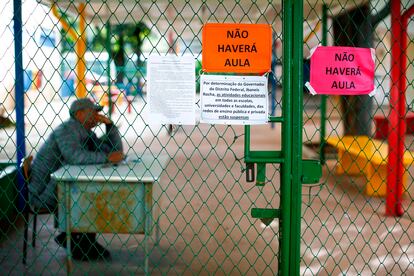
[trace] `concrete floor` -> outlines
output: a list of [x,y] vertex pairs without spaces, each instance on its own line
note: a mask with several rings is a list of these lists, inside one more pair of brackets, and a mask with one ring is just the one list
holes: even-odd
[[[267,166],[267,177],[269,181],[263,189],[245,181],[244,164],[244,127],[199,124],[194,127],[181,127],[170,137],[163,126],[144,135],[149,129],[132,120],[136,114],[127,119],[130,124],[137,124],[136,128],[126,130],[125,140],[131,151],[169,154],[172,158],[156,187],[155,205],[161,211],[159,216],[161,235],[160,245],[154,247],[150,257],[150,274],[202,274],[267,275],[278,274],[279,224],[276,219],[267,227],[258,220],[251,217],[250,210],[254,207],[278,208],[280,203],[279,165]],[[302,204],[301,275],[414,275],[413,217],[414,171],[410,169],[408,189],[403,202],[405,213],[401,218],[385,217],[385,199],[364,196],[364,177],[336,176],[335,171],[336,160],[332,159],[323,167],[323,177],[319,186],[303,187]],[[0,243],[0,273],[13,275],[66,274],[64,250],[57,247],[52,238],[57,233],[49,216],[39,218],[39,241],[35,248],[29,248],[27,268],[22,265],[22,230],[21,223],[9,234],[8,239]],[[126,235],[102,234],[98,240],[112,252],[112,261],[75,262],[74,274],[110,275],[117,274],[143,274],[143,235]],[[267,126],[252,127],[252,139],[253,149],[280,149],[280,128],[271,129]],[[313,127],[311,123],[306,123],[304,129],[310,133]],[[311,158],[314,153],[304,148],[304,155]]]

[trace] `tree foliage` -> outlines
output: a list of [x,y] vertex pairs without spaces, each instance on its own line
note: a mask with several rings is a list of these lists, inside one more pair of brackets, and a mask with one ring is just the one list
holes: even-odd
[[[123,82],[124,76],[123,68],[125,67],[127,57],[133,52],[136,56],[137,67],[142,66],[140,57],[142,53],[141,50],[144,39],[150,34],[150,30],[142,21],[135,24],[132,23],[116,25],[112,28],[110,36],[111,40],[111,56],[114,61],[118,71],[117,74],[117,82],[119,83]],[[103,51],[107,42],[108,36],[108,28],[95,27],[96,33],[92,41],[91,46],[92,50],[97,51]]]
[[[107,44],[108,35],[110,35],[110,56],[114,61],[117,68],[117,83],[122,83],[125,75],[123,71],[126,63],[126,58],[132,53],[136,55],[136,65],[138,69],[142,66],[140,57],[142,53],[141,49],[145,38],[150,34],[150,30],[142,21],[137,23],[129,23],[116,25],[110,28],[110,30],[105,26],[97,26],[87,25],[87,50],[90,51],[100,52],[107,51]],[[70,37],[63,29],[61,29],[62,45],[62,52],[73,52],[75,48],[75,40]],[[64,13],[61,14],[63,18],[69,25],[75,29],[78,27],[78,23],[70,16]]]

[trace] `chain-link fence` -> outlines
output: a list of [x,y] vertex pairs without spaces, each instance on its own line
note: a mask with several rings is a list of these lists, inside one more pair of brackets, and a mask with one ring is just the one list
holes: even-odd
[[[359,3],[343,0],[341,4],[326,3],[322,8],[317,5],[310,5],[308,13],[304,17],[306,28],[312,29],[320,21],[322,25],[305,46],[305,52],[313,48],[312,39],[323,45],[370,47],[375,48],[376,58],[375,78],[376,94],[372,97],[338,96],[304,97],[304,140],[306,146],[317,150],[322,160],[325,160],[323,184],[312,192],[307,203],[303,205],[302,234],[302,254],[301,271],[305,274],[410,274],[413,270],[411,238],[413,186],[412,153],[413,149],[412,110],[406,109],[413,94],[412,56],[411,51],[413,44],[412,19],[408,21],[408,28],[400,33],[391,32],[394,24],[403,29],[403,15],[412,10],[413,1],[401,1],[401,10],[391,16],[393,5],[398,7],[400,1],[366,1]],[[398,131],[396,126],[389,122],[397,117],[389,116],[397,102],[405,109],[397,118],[406,119],[407,131],[401,142],[405,152],[403,164],[404,176],[402,184],[405,188],[401,198],[402,217],[393,217],[386,208],[391,187],[395,194],[399,193],[390,186],[390,174],[397,175],[397,163],[387,162],[391,153],[398,148],[388,148],[392,133]],[[397,81],[392,75],[392,67],[402,65],[404,59],[407,63],[400,73],[401,77],[408,85],[400,89],[400,98],[391,92],[393,83]],[[402,56],[392,57],[395,47],[404,52]],[[398,37],[408,36],[407,46]]]
[[[390,1],[303,1],[303,9],[290,1],[72,1],[26,0],[22,2],[22,66],[24,99],[16,98],[15,48],[16,26],[13,22],[13,0],[0,3],[0,49],[1,129],[0,270],[6,274],[65,274],[69,268],[73,273],[110,274],[289,274],[287,267],[306,275],[355,274],[411,274],[414,270],[414,249],[411,242],[413,184],[414,116],[412,112],[413,92],[413,45],[412,0],[402,1],[398,22],[402,33],[407,35],[407,46],[393,43]],[[280,163],[266,165],[265,185],[260,187],[246,181],[245,144],[246,128],[233,125],[164,125],[151,123],[148,105],[146,65],[150,54],[162,55],[191,56],[196,60],[196,112],[200,112],[200,81],[202,56],[202,25],[208,22],[231,23],[267,23],[273,30],[272,71],[269,75],[269,114],[276,119],[267,125],[252,126],[249,131],[251,150],[280,152]],[[293,94],[309,77],[309,53],[318,44],[375,48],[376,55],[375,84],[377,91],[374,97],[336,96],[311,96],[305,88],[302,95]],[[388,165],[388,138],[395,128],[390,122],[393,105],[392,85],[393,47],[400,47],[402,53],[396,63],[405,65],[400,74],[405,83],[403,116],[405,121],[403,172],[397,174],[395,164]],[[95,136],[84,137],[73,123],[77,99],[85,96],[104,107],[103,112],[119,130],[120,137],[114,139],[108,131],[112,127],[104,118],[96,119]],[[292,178],[301,177],[303,168],[289,165],[301,160],[295,153],[301,153],[304,159],[321,160],[323,175],[318,183],[302,185],[301,192],[285,192]],[[284,205],[297,201],[301,207],[301,217],[285,219],[261,220],[252,217],[253,207],[284,211]],[[394,174],[405,189],[401,197],[402,216],[393,216],[386,212],[389,176]],[[297,31],[303,29],[303,48],[295,58],[304,72],[291,71],[292,55],[285,45],[298,46],[291,43]],[[119,139],[126,159],[116,167],[101,165],[114,157],[109,152],[120,150]],[[36,201],[52,181],[59,191],[50,199]],[[35,157],[30,166],[18,170],[19,154]],[[289,31],[290,22],[303,11],[303,25]],[[295,243],[300,245],[300,260],[286,264],[287,255],[295,255]],[[293,136],[290,124],[298,126],[303,121],[302,137]],[[295,223],[300,222],[300,237],[288,236]],[[32,211],[28,209],[25,186],[28,181]],[[54,177],[38,180],[43,168]],[[24,136],[25,151],[20,147],[19,134]],[[290,142],[289,138],[302,140],[303,144]],[[23,119],[18,113],[24,101]],[[116,140],[98,140],[102,135]],[[89,151],[86,157],[77,147]],[[289,83],[297,77],[302,83]],[[51,161],[44,153],[57,157]],[[36,234],[36,244],[32,243],[32,234]],[[39,213],[37,220],[29,211]],[[44,144],[56,146],[45,149]]]

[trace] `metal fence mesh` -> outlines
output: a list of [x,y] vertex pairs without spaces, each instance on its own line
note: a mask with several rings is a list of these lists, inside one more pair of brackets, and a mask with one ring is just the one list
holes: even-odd
[[[313,39],[324,45],[371,47],[375,49],[376,57],[375,83],[377,91],[376,95],[367,101],[357,102],[354,97],[327,96],[326,101],[326,115],[325,137],[339,137],[338,142],[327,144],[323,151],[326,161],[324,168],[323,186],[310,196],[310,204],[303,204],[302,235],[302,252],[301,273],[312,275],[321,275],[342,273],[349,274],[406,274],[413,270],[413,264],[411,260],[410,229],[412,225],[412,209],[413,181],[412,158],[405,166],[406,178],[405,182],[406,188],[402,202],[404,213],[401,217],[390,217],[385,215],[386,196],[369,196],[365,187],[369,184],[376,186],[375,191],[387,188],[387,174],[383,174],[378,178],[368,173],[376,155],[387,160],[388,152],[382,148],[387,145],[390,129],[386,129],[390,119],[391,53],[392,49],[391,36],[390,1],[369,1],[358,4],[352,1],[343,1],[340,5],[326,3],[327,15],[326,40],[322,41],[324,34],[320,31],[316,32]],[[307,148],[315,148],[319,151],[322,118],[321,104],[324,98],[304,97],[304,140]],[[409,84],[404,92],[408,106],[413,95],[412,78],[409,73],[412,68],[412,56],[409,52],[414,37],[408,27],[408,48],[406,54],[402,59],[407,59],[407,66],[403,76]],[[311,4],[308,15],[305,11],[305,25],[313,29],[316,23],[322,20],[323,8]],[[337,152],[340,143],[358,148],[358,153],[353,159],[340,161]],[[408,122],[412,112],[408,108],[403,116],[407,119],[407,131],[404,144],[404,150],[413,151],[412,122]],[[401,1],[401,15],[414,3],[407,1]],[[363,126],[352,120],[361,120],[361,111],[368,114]],[[314,46],[305,42],[305,52]],[[380,173],[380,168],[374,166],[374,173]],[[348,141],[344,141],[346,134],[353,138]],[[368,140],[362,141],[360,136],[369,136]],[[370,141],[377,141],[373,147]],[[400,43],[394,47],[404,47]]]
[[[147,84],[146,63],[150,54],[192,55],[196,60],[196,77],[199,82],[202,57],[201,30],[205,22],[234,23],[265,23],[273,26],[272,72],[269,76],[269,114],[283,117],[283,95],[287,95],[282,80],[283,41],[293,39],[282,34],[282,1],[85,1],[69,1],[25,0],[22,5],[25,144],[26,154],[35,156],[53,130],[69,118],[69,107],[81,93],[105,107],[103,111],[119,128],[125,153],[129,156],[152,156],[153,161],[145,164],[144,169],[151,175],[155,166],[167,158],[159,178],[154,180],[152,191],[128,187],[126,192],[152,197],[152,210],[136,210],[144,205],[129,206],[128,200],[141,201],[136,195],[123,198],[117,187],[98,207],[95,199],[74,201],[72,208],[93,225],[98,225],[98,215],[88,217],[85,208],[100,211],[112,207],[111,222],[96,239],[111,252],[111,259],[87,262],[74,261],[73,273],[143,274],[279,274],[280,223],[277,219],[267,226],[251,216],[251,208],[280,208],[281,179],[281,164],[267,165],[266,186],[258,187],[245,181],[244,145],[245,129],[241,126],[198,124],[194,126],[150,124],[147,100]],[[367,182],[374,187],[374,194],[388,183],[386,176],[373,164],[374,154],[386,158],[381,148],[387,145],[387,124],[390,110],[391,24],[389,3],[385,1],[303,1],[303,44],[304,80],[309,78],[309,52],[317,44],[365,47],[373,47],[376,51],[375,83],[378,93],[371,98],[328,96],[312,96],[304,89],[303,109],[292,112],[303,115],[303,145],[289,145],[303,148],[303,158],[320,159],[323,164],[323,176],[319,184],[302,186],[302,195],[291,196],[302,201],[300,273],[306,275],[359,274],[411,274],[414,270],[414,249],[411,242],[413,185],[412,160],[405,165],[405,190],[402,203],[404,213],[401,217],[385,216],[386,196],[366,195]],[[36,247],[28,239],[27,265],[22,265],[24,232],[24,220],[16,184],[16,119],[14,86],[15,72],[13,18],[13,1],[5,0],[0,5],[0,35],[3,41],[0,46],[1,73],[0,78],[1,99],[0,113],[2,117],[0,133],[1,184],[0,203],[0,270],[6,274],[66,274],[66,250],[55,243],[54,238],[63,230],[56,228],[53,215],[38,215]],[[407,133],[404,146],[412,158],[414,149],[413,80],[413,22],[409,17],[407,32],[408,47],[406,51],[406,113]],[[253,150],[282,150],[281,122],[251,127],[251,142]],[[155,225],[150,228],[152,235],[116,233],[106,233],[126,226],[124,210],[130,215],[154,213]],[[338,148],[346,136],[352,137],[349,143],[359,150],[358,155],[339,161]],[[78,53],[84,51],[86,56],[80,61],[85,67],[84,77],[76,67]],[[402,14],[413,7],[412,1],[401,1]],[[105,134],[105,127],[99,125],[95,131],[99,135]],[[106,192],[98,184],[93,192],[97,194]],[[33,215],[29,219],[29,238],[32,233]],[[199,84],[195,106],[199,112]],[[329,142],[330,137],[338,137],[337,143]],[[86,43],[84,50],[79,44],[79,40]]]

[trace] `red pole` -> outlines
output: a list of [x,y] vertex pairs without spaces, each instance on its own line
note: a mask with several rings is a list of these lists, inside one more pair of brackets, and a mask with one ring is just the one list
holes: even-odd
[[404,12],[401,17],[402,27],[400,39],[401,45],[401,55],[399,59],[400,63],[400,75],[398,83],[399,85],[398,111],[399,119],[399,127],[398,131],[399,147],[398,149],[400,154],[398,162],[399,162],[398,166],[397,191],[398,192],[397,197],[396,208],[397,206],[396,215],[401,216],[404,212],[401,205],[402,204],[401,200],[404,191],[403,178],[405,171],[404,163],[403,163],[405,148],[404,144],[405,140],[406,128],[406,97],[405,97],[407,85],[406,83],[407,63],[407,46],[408,48],[407,39],[408,20],[414,13],[414,4],[409,9]]
[[404,145],[404,141],[399,136],[401,133],[400,125],[401,121],[399,117],[401,103],[399,90],[400,86],[400,82],[402,74],[401,69],[401,56],[402,52],[401,41],[401,36],[402,28],[401,23],[400,0],[392,0],[391,3],[391,80],[390,103],[390,116],[388,141],[389,145],[388,163],[387,184],[386,214],[390,216],[400,216],[404,213],[401,204],[401,196],[399,190],[402,180],[401,171],[402,173],[405,167],[401,167],[403,161]]
[[406,52],[405,50],[407,46],[406,25],[402,21],[402,30],[400,35],[401,51],[401,56],[399,57],[400,69],[399,81],[398,82],[399,86],[398,93],[399,91],[398,104],[398,120],[399,118],[398,126],[399,124],[398,133],[398,152],[399,152],[397,180],[397,196],[396,215],[399,216],[403,215],[404,211],[402,207],[402,197],[404,189],[403,180],[405,169],[403,160],[404,160],[405,145],[406,123],[405,119],[406,111],[406,100],[405,95],[406,85],[405,81],[406,69]]

